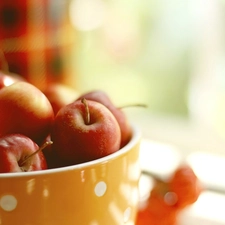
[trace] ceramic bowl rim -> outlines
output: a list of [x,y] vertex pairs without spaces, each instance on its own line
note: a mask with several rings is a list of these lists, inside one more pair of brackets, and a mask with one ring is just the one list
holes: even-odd
[[0,179],[9,178],[14,178],[30,176],[34,177],[37,176],[55,174],[63,172],[65,172],[73,170],[78,170],[85,169],[92,166],[95,166],[106,163],[115,159],[123,155],[133,148],[131,147],[134,146],[139,141],[141,137],[141,133],[140,129],[136,126],[132,124],[132,130],[133,134],[131,139],[130,142],[118,151],[111,154],[107,156],[94,160],[74,165],[57,168],[48,169],[44,170],[36,171],[22,172],[4,173],[0,174]]

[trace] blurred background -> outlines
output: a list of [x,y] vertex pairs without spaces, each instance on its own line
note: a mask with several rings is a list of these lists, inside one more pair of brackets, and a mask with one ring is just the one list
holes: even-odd
[[193,25],[196,19],[196,13],[191,11],[191,4],[186,1],[136,1],[138,0],[124,1],[84,0],[85,1],[73,0],[71,6],[71,16],[72,22],[77,32],[76,67],[78,71],[76,83],[78,88],[83,91],[95,88],[100,88],[106,90],[115,100],[119,104],[146,103],[150,112],[173,114],[187,116],[188,114],[187,98],[188,94],[188,88],[192,73],[194,36]]
[[137,116],[140,123],[147,129],[145,134],[157,139],[174,142],[189,150],[201,148],[205,150],[225,154],[224,146],[225,130],[225,44],[224,40],[225,14],[225,2],[221,0],[144,0],[140,1],[136,0],[125,1],[113,0],[72,0],[70,6],[70,18],[76,34],[76,42],[73,55],[75,75],[74,84],[77,89],[83,92],[94,89],[101,89],[106,91],[118,106],[129,105],[140,103],[145,103],[148,107],[144,109],[139,108],[125,109],[129,114]]

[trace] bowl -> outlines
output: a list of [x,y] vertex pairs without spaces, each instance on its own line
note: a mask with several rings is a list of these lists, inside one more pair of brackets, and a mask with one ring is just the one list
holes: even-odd
[[138,184],[140,175],[139,154],[139,149],[141,137],[141,132],[137,127],[133,127],[133,135],[129,143],[117,152],[102,158],[88,162],[76,165],[40,171],[28,172],[8,173],[0,174],[0,225],[11,225],[15,224],[26,225],[122,225],[120,224],[134,225],[138,208],[139,195]]

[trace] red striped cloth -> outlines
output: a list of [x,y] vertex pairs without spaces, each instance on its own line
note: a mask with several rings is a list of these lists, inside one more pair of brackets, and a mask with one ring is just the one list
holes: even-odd
[[9,66],[9,71],[22,75],[29,81],[42,89],[45,88],[48,83],[54,81],[65,83],[68,76],[71,72],[70,63],[69,65],[72,47],[75,41],[74,32],[70,23],[68,15],[68,1],[60,0],[0,0],[0,48],[4,53]]

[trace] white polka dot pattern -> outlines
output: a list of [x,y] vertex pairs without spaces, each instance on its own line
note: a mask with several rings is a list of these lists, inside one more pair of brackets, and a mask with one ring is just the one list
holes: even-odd
[[124,216],[123,214],[124,219],[124,223],[128,222],[130,218],[131,214],[131,209],[129,206],[124,212]]
[[[1,207],[4,211],[8,211],[9,212],[14,210],[17,206],[17,199],[12,195],[5,195],[0,198],[0,209]],[[106,192],[107,188],[107,184],[103,181],[99,181],[95,186],[94,191],[95,195],[99,197],[103,197]],[[130,219],[131,215],[131,207],[127,207],[123,213],[123,221],[124,223],[128,223]],[[94,221],[90,224],[96,225],[95,224],[97,225],[97,223],[98,222]]]
[[17,206],[17,200],[14,196],[10,195],[5,195],[1,197],[0,202],[0,206],[3,210],[8,211],[13,211]]
[[94,191],[96,195],[96,196],[100,197],[104,195],[107,189],[107,186],[105,182],[103,181],[101,181],[97,183],[95,187]]

